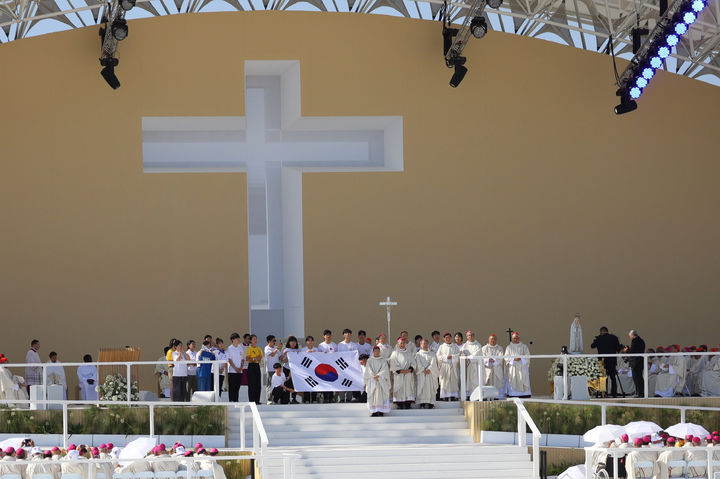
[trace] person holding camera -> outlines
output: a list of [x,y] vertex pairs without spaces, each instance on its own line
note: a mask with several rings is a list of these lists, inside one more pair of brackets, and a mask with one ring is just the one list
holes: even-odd
[[[610,334],[607,327],[604,326],[599,329],[600,334],[594,338],[590,348],[597,348],[599,354],[615,354],[619,352],[621,347],[618,337],[613,334]],[[617,357],[603,357],[602,359],[607,378],[611,380],[611,395],[617,398]]]

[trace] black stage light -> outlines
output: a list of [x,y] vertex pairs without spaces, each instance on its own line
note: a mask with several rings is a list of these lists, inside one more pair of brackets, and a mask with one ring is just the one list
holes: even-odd
[[120,0],[120,5],[123,10],[128,11],[134,7],[136,3],[136,0]]
[[621,102],[619,105],[615,106],[614,111],[616,115],[619,115],[631,112],[637,109],[637,105],[636,101],[632,99],[626,94],[621,94]]
[[116,89],[120,87],[120,83],[119,80],[115,74],[114,69],[114,65],[111,64],[104,67],[101,71],[101,75],[112,89]]
[[487,5],[491,8],[496,9],[500,7],[502,5],[503,1],[504,0],[486,0]]
[[642,36],[648,35],[649,31],[647,28],[633,28],[631,32],[632,33],[633,53],[634,55],[639,50],[642,43]]
[[468,70],[464,65],[460,64],[455,64],[455,71],[449,83],[451,87],[456,88],[462,81]]
[[479,39],[484,37],[487,32],[487,23],[485,17],[481,16],[480,17],[476,17],[472,19],[470,26],[471,32],[475,38]]
[[116,40],[120,41],[124,39],[128,36],[128,30],[127,23],[125,19],[119,18],[112,22],[111,31]]

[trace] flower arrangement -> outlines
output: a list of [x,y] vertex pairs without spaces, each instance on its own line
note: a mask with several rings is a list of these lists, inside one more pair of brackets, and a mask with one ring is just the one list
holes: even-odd
[[[105,376],[105,382],[96,388],[99,395],[100,400],[107,401],[127,401],[127,380],[123,375],[119,374]],[[139,393],[137,381],[131,383],[131,401],[139,401]]]
[[[594,358],[590,357],[575,357],[571,355],[567,356],[568,376],[587,376],[588,380],[592,381],[604,376],[604,371],[600,362]],[[552,364],[548,372],[548,381],[552,382],[554,376],[559,375],[563,362],[562,358],[557,358]]]

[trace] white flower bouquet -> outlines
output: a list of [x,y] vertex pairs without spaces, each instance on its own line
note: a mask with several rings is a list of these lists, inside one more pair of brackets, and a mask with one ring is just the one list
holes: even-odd
[[[120,374],[106,376],[104,383],[98,386],[97,389],[100,400],[109,401],[127,401],[127,382],[126,377]],[[131,385],[131,401],[139,401],[139,391],[137,382],[135,380]]]
[[[567,357],[568,372],[568,376],[586,376],[591,381],[595,380],[603,376],[604,372],[600,361],[591,357],[575,357],[569,354]],[[548,373],[548,381],[552,382],[554,376],[558,375],[562,375],[562,370],[560,366],[564,365],[562,358],[557,358],[552,364]]]

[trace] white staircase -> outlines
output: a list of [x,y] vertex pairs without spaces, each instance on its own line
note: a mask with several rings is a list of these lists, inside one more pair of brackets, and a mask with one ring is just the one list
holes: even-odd
[[[532,478],[532,464],[527,449],[514,446],[492,446],[473,443],[466,420],[458,403],[440,403],[436,409],[394,410],[383,417],[370,417],[366,404],[309,404],[258,406],[269,441],[269,446],[265,461],[265,479],[283,478],[283,453],[297,454],[294,477],[298,479],[361,479],[406,478],[410,479],[475,478]],[[239,447],[241,435],[239,413],[229,409],[229,447]],[[251,444],[252,426],[248,419],[245,433],[247,445]]]

